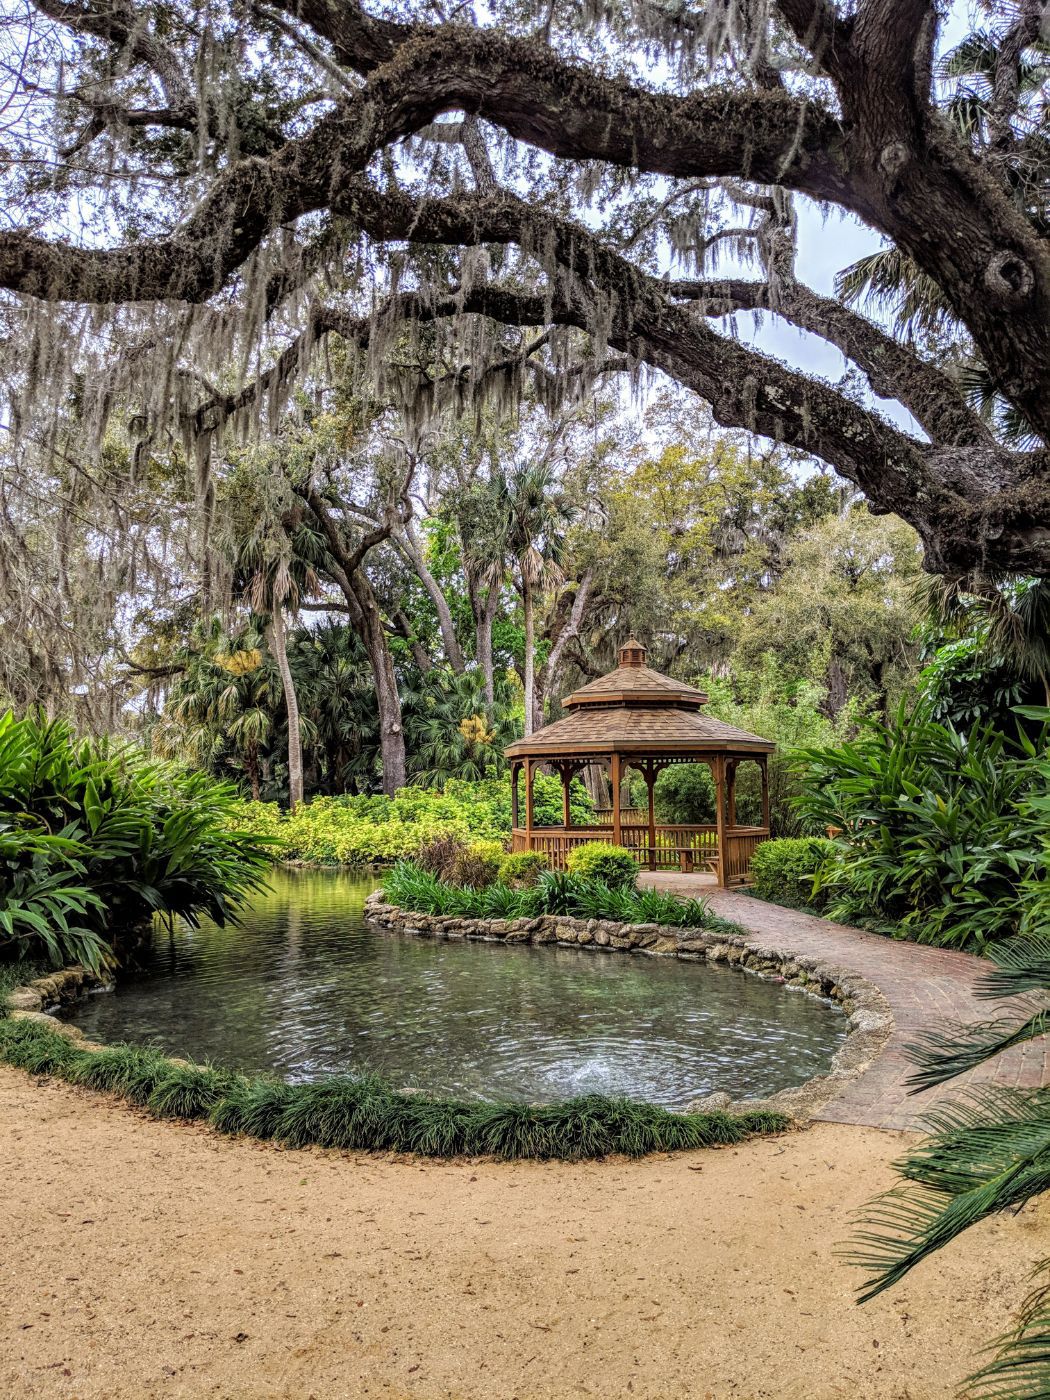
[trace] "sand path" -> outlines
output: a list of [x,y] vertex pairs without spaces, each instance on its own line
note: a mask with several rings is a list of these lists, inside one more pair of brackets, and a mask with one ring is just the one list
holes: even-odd
[[850,1295],[857,1275],[833,1256],[857,1206],[893,1181],[889,1166],[905,1141],[902,1134],[824,1123],[802,1133],[696,1154],[590,1164],[426,1163],[277,1148],[225,1139],[202,1127],[156,1122],[101,1096],[0,1067],[0,1396],[88,1400],[163,1397],[434,1397],[698,1397],[933,1400],[950,1394],[980,1346],[1007,1323],[1034,1262],[1050,1249],[1050,1215],[1036,1210],[988,1223],[924,1266],[889,1296],[858,1310]]

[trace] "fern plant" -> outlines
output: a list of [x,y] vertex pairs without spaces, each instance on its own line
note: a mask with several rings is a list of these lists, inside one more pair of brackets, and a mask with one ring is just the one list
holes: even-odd
[[[872,1272],[860,1295],[862,1303],[894,1285],[919,1263],[982,1220],[1005,1211],[1014,1212],[1050,1189],[1050,1088],[1013,1089],[985,1086],[971,1089],[926,1115],[931,1135],[896,1164],[903,1182],[871,1205],[853,1249],[854,1261]],[[917,1068],[909,1081],[916,1092],[954,1079],[1008,1049],[1048,1033],[1050,1021],[1045,995],[1050,989],[1050,936],[1028,934],[988,949],[994,968],[982,980],[977,995],[995,999],[1022,994],[1028,996],[1021,1015],[928,1032],[908,1050]],[[1037,1269],[1034,1290],[1021,1307],[1016,1329],[994,1342],[992,1359],[967,1380],[966,1393],[974,1400],[1035,1400],[1050,1395],[1050,1258]]]

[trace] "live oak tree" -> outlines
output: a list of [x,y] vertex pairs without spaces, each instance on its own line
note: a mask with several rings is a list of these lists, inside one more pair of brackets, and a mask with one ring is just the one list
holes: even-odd
[[[317,374],[323,345],[335,336],[354,349],[361,374],[403,400],[419,422],[440,406],[486,396],[510,403],[526,380],[553,402],[606,374],[661,370],[708,401],[718,422],[770,436],[821,458],[862,489],[874,511],[898,513],[919,532],[928,569],[957,576],[1046,570],[1050,557],[1050,248],[1047,241],[1048,132],[1043,79],[1050,13],[1046,0],[985,3],[986,22],[938,76],[940,6],[933,0],[601,0],[491,0],[475,21],[469,7],[328,0],[136,3],[132,0],[27,0],[3,21],[13,93],[5,109],[3,198],[10,222],[0,233],[6,390],[16,458],[26,432],[74,394],[85,433],[99,435],[113,402],[135,398],[144,442],[175,429],[196,457],[199,490],[207,497],[210,447],[225,430],[277,425],[291,384]],[[932,357],[843,302],[813,293],[795,274],[796,195],[851,213],[887,239],[910,276],[933,288],[945,308],[951,354]],[[908,408],[922,431],[903,430],[841,390],[766,358],[731,335],[725,317],[758,308],[838,346],[876,392]],[[965,369],[1028,435],[1008,442],[966,396]],[[750,255],[755,276],[714,276],[723,245]]]

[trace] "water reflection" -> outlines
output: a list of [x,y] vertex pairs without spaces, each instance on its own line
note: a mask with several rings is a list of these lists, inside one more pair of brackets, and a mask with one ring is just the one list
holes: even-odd
[[824,1071],[846,1031],[839,1011],[733,969],[579,950],[435,942],[368,927],[361,908],[375,881],[355,873],[280,871],[237,929],[179,927],[156,938],[146,971],[68,1011],[67,1017],[101,1040],[155,1040],[168,1051],[250,1071],[270,1070],[296,1082],[336,1072],[378,1070],[396,1083],[471,1098],[522,1098],[541,1103],[584,1092],[625,1093],[673,1108],[715,1088],[759,1097]]

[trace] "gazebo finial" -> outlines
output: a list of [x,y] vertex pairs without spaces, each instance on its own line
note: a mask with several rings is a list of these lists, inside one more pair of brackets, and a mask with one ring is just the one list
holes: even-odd
[[619,650],[619,666],[624,667],[643,667],[646,663],[647,649],[632,637]]

